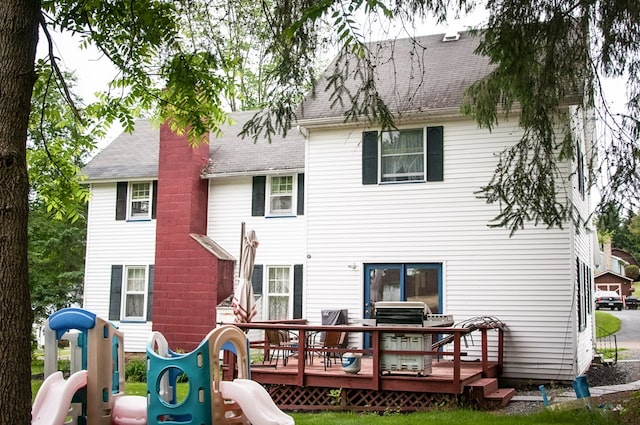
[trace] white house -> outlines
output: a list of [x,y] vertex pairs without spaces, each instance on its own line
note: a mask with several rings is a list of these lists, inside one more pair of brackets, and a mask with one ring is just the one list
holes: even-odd
[[[165,229],[176,230],[175,216],[198,216],[203,208],[166,208],[190,187],[190,203],[206,197],[206,219],[193,220],[178,231],[205,247],[223,265],[240,255],[240,222],[255,230],[259,241],[253,285],[259,295],[262,320],[303,317],[317,325],[324,309],[347,309],[350,323],[370,317],[372,300],[424,300],[433,312],[453,315],[455,322],[482,316],[493,316],[507,324],[503,377],[517,379],[570,380],[587,369],[593,356],[592,267],[593,238],[588,229],[578,229],[568,222],[562,230],[529,225],[511,237],[508,230],[488,227],[499,208],[477,197],[476,192],[491,179],[497,162],[496,154],[520,139],[517,119],[504,120],[491,132],[479,129],[474,121],[458,112],[464,90],[491,70],[488,60],[472,53],[478,43],[463,32],[457,41],[444,42],[441,35],[376,44],[376,73],[380,94],[396,117],[397,131],[387,132],[362,120],[345,122],[344,109],[331,100],[324,88],[333,63],[301,107],[298,122],[301,130],[269,144],[235,138],[241,123],[250,116],[244,113],[231,115],[238,122],[220,139],[209,139],[207,164],[187,158],[186,142],[164,129],[152,132],[144,121],[137,124],[134,136],[121,136],[84,168],[92,188],[87,249],[87,275],[84,307],[100,314],[108,313],[114,265],[131,266],[139,275],[119,277],[123,289],[138,279],[136,288],[152,287],[152,293],[120,290],[120,305],[127,305],[129,296],[141,295],[153,305],[153,323],[141,314],[130,320],[121,312],[119,318],[127,336],[137,326],[134,339],[127,337],[128,351],[141,350],[143,337],[152,328],[176,333],[193,332],[192,322],[211,327],[216,319],[209,308],[203,315],[194,306],[208,288],[217,295],[206,302],[211,306],[229,295],[229,268],[214,266],[225,279],[191,284],[183,274],[196,274],[197,267],[157,253],[162,242],[154,241],[165,237]],[[124,223],[114,218],[118,183],[129,182],[129,194],[138,192],[137,180],[147,182],[141,196],[151,212],[155,198],[153,179],[157,179],[157,228],[150,211],[142,222],[130,212]],[[578,162],[563,163],[565,195],[586,218],[589,199]],[[590,115],[571,105],[573,137],[585,153],[593,142]],[[176,183],[178,176],[163,180],[163,170],[194,169],[199,163],[201,172],[186,179],[189,184]],[[171,253],[196,242],[165,243],[162,252]],[[354,94],[358,79],[347,73],[345,82]],[[142,150],[129,154],[125,145],[131,141]],[[192,287],[198,289],[198,300],[188,298]],[[198,177],[206,184],[205,192],[198,188]],[[162,202],[166,187],[172,193]],[[147,172],[141,167],[147,161],[151,164]],[[153,283],[142,284],[154,273]],[[129,208],[138,201],[129,198]],[[159,173],[151,165],[160,163]],[[352,345],[366,342],[352,339]],[[113,172],[100,174],[102,168]]]

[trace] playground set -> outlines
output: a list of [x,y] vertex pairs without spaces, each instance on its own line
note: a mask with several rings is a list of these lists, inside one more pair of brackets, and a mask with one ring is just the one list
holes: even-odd
[[[250,368],[248,342],[245,334],[236,326],[224,325],[213,329],[193,351],[186,353],[173,353],[162,333],[153,332],[147,345],[146,361],[147,377],[147,396],[125,396],[124,349],[123,334],[111,323],[86,310],[75,308],[67,308],[50,315],[45,328],[45,380],[37,394],[32,407],[32,425],[232,425],[294,425],[294,420],[277,407],[268,393],[261,385],[250,379]],[[222,381],[220,355],[224,350],[233,352],[237,359],[238,378],[232,381]],[[71,375],[65,381],[61,371],[57,371],[58,342],[63,339],[69,341]],[[188,385],[188,393],[179,399],[177,393],[178,380]]]

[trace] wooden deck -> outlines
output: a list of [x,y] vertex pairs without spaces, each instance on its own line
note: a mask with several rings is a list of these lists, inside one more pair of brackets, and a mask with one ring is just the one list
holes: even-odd
[[[473,405],[506,404],[514,392],[498,389],[498,380],[502,367],[502,350],[503,328],[487,326],[474,329],[442,327],[352,326],[310,326],[297,324],[265,323],[239,324],[243,329],[282,329],[293,332],[303,341],[308,340],[308,335],[320,331],[364,332],[371,335],[372,348],[367,350],[350,348],[328,349],[299,343],[285,351],[288,362],[284,365],[281,347],[270,346],[263,341],[251,342],[254,349],[263,350],[265,358],[269,358],[272,350],[278,350],[280,357],[277,362],[254,362],[251,366],[251,378],[267,388],[274,400],[284,410],[322,410],[326,409],[371,410],[385,410],[391,407],[398,411],[426,410],[436,403],[465,401]],[[442,341],[425,350],[383,350],[381,340],[390,333],[397,334],[421,334],[433,341]],[[381,367],[381,359],[383,355],[426,356],[425,367],[421,372],[386,370]],[[473,331],[481,333],[481,359],[465,362],[465,353],[461,349],[461,339]],[[346,352],[357,353],[361,356],[361,371],[356,374],[344,372],[338,356]],[[498,331],[497,347],[489,347],[488,331]],[[325,367],[324,360],[327,353],[338,357],[337,362]],[[232,379],[233,369],[226,367],[224,379]],[[234,364],[231,357],[224,364]]]

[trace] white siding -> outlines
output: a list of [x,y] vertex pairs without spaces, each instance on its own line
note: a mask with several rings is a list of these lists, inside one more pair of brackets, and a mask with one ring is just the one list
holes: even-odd
[[[586,306],[588,314],[585,329],[581,331],[576,327],[577,336],[576,349],[576,374],[580,374],[587,370],[593,359],[595,311],[593,300],[589,298]],[[587,227],[574,230],[574,256],[580,259],[582,263],[587,264],[591,271],[591,280],[590,284],[592,294],[594,289],[593,278],[596,269],[592,263],[593,252],[599,248],[594,245],[596,228],[590,222]],[[587,164],[594,137],[593,121],[589,114],[581,110],[573,109],[572,126],[576,140],[580,145],[585,158],[583,163]],[[585,197],[580,194],[578,188],[578,173],[574,172],[572,183],[572,189],[571,194],[573,202],[582,218],[589,217],[591,209],[589,193],[585,181]],[[574,290],[577,298],[577,279],[574,260]],[[574,310],[577,318],[577,301]]]
[[361,185],[361,133],[335,130],[312,130],[308,142],[307,165],[307,242],[308,256],[306,271],[306,318],[312,322],[320,322],[320,310],[327,308],[348,308],[351,322],[363,317],[363,263],[442,263],[444,313],[453,315],[456,322],[477,316],[495,316],[508,325],[505,343],[505,376],[520,378],[572,379],[575,375],[575,321],[573,279],[572,231],[530,226],[511,237],[506,229],[489,229],[488,225],[498,212],[497,208],[476,197],[476,192],[492,178],[497,159],[496,154],[519,139],[520,133],[514,123],[503,123],[491,133],[479,129],[470,121],[428,122],[428,125],[444,125],[444,181],[413,184]]
[[[111,265],[153,265],[155,261],[155,234],[156,220],[138,221],[115,221],[116,183],[91,184],[91,199],[89,203],[88,214],[87,240],[85,274],[84,308],[106,319],[109,315],[109,302],[111,271]],[[125,350],[129,352],[144,352],[151,330],[152,322],[130,323],[118,321],[114,323],[124,332]]]
[[[209,187],[208,236],[219,244],[237,259],[240,255],[241,222],[245,222],[246,230],[255,230],[259,245],[256,252],[255,264],[261,264],[267,266],[291,266],[305,263],[306,252],[305,247],[305,224],[306,216],[278,217],[251,216],[252,187],[252,176],[211,179]],[[257,320],[261,319],[263,296],[256,299],[259,304]],[[237,284],[237,266],[235,283]],[[304,269],[303,274],[307,275]]]

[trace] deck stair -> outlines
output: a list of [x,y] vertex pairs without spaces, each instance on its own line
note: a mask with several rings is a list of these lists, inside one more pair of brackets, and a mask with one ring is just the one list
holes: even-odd
[[466,393],[472,403],[484,408],[497,408],[506,406],[516,393],[516,390],[512,388],[499,388],[497,378],[481,378],[465,386]]

